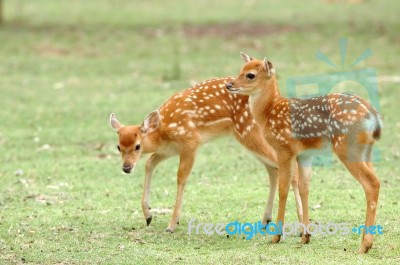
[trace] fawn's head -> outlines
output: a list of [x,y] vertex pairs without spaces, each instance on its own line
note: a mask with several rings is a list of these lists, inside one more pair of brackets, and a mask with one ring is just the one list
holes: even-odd
[[126,173],[131,173],[140,157],[143,150],[142,144],[145,136],[150,133],[156,130],[159,124],[160,116],[159,112],[160,111],[156,110],[147,115],[143,123],[139,127],[138,125],[126,126],[122,125],[117,119],[113,112],[110,116],[110,124],[113,129],[118,133],[119,141],[117,147],[121,155],[123,163],[122,170]]
[[254,58],[246,54],[241,52],[241,56],[245,63],[240,72],[238,76],[232,81],[226,84],[226,88],[232,93],[234,94],[238,93],[246,95],[253,95],[259,93],[260,89],[264,88],[269,81],[274,77],[275,73],[275,69],[271,62],[266,59],[265,57],[263,61]]

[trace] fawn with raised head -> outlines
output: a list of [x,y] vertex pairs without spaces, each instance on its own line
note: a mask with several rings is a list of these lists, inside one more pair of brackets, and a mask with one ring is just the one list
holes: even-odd
[[[365,100],[355,95],[345,94],[332,94],[306,99],[285,98],[280,95],[275,74],[275,69],[271,62],[266,59],[262,61],[253,58],[246,54],[241,53],[245,63],[237,77],[226,85],[227,89],[233,94],[249,95],[250,108],[257,123],[261,125],[267,140],[277,152],[278,156],[279,199],[278,221],[283,222],[289,184],[297,159],[299,170],[299,187],[303,212],[303,223],[306,227],[309,223],[308,199],[311,168],[312,150],[331,146],[333,151],[349,171],[361,184],[365,192],[367,204],[365,226],[373,226],[375,222],[380,183],[373,170],[370,158],[373,144],[380,138],[382,125],[381,117],[374,108]],[[366,253],[371,247],[373,243],[373,236],[364,232],[359,253]],[[302,243],[309,243],[311,234],[303,232]],[[280,235],[274,235],[273,240],[274,244],[280,241]]]
[[[177,193],[175,206],[167,231],[173,233],[179,220],[182,205],[184,189],[192,168],[199,146],[217,137],[233,134],[238,142],[255,155],[268,171],[270,184],[269,195],[262,222],[265,224],[271,220],[274,197],[278,186],[276,160],[276,153],[267,143],[262,134],[262,130],[255,122],[248,106],[248,96],[232,95],[226,91],[225,85],[233,78],[221,78],[206,81],[174,95],[157,110],[149,114],[145,119],[142,125],[123,126],[112,113],[110,117],[110,125],[117,131],[119,139],[118,148],[121,154],[123,162],[123,171],[128,174],[133,170],[142,153],[152,153],[146,163],[144,189],[141,202],[144,215],[148,226],[152,219],[149,205],[151,180],[154,169],[160,162],[174,155],[178,155],[180,160],[177,175]],[[295,194],[298,217],[301,221],[302,211],[296,176],[291,183]]]

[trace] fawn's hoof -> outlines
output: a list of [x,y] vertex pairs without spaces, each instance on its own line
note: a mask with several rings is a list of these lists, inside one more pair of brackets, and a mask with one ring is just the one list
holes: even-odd
[[266,231],[266,229],[268,225],[271,221],[270,219],[267,219],[266,222],[262,222],[262,227],[260,228],[264,231]]
[[373,244],[373,236],[370,234],[366,234],[368,235],[363,235],[363,238],[362,243],[358,251],[359,254],[363,254],[368,252],[371,248]]
[[152,216],[151,216],[147,218],[146,217],[146,222],[147,226],[149,226],[152,220]]
[[174,229],[168,227],[165,231],[171,233],[175,232],[174,231]]
[[369,250],[370,249],[372,248],[372,243],[370,244],[366,244],[368,245],[362,244],[358,251],[359,254],[366,254]]
[[279,243],[281,236],[279,235],[275,235],[272,239],[272,243]]
[[309,244],[310,242],[310,240],[311,234],[305,234],[302,236],[301,243],[304,244]]

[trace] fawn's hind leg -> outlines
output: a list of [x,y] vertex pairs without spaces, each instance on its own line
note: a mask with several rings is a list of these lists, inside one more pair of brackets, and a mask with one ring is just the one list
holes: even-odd
[[177,186],[178,184],[177,191],[176,200],[173,213],[168,226],[166,230],[168,232],[174,232],[180,217],[181,213],[184,192],[187,181],[192,169],[194,163],[196,152],[197,147],[193,148],[193,147],[186,146],[181,148],[179,156],[180,158],[179,166],[177,174]]
[[[380,185],[380,181],[373,171],[370,161],[365,161],[365,153],[371,152],[366,148],[369,146],[359,144],[354,142],[354,143],[343,144],[336,148],[335,152],[336,152],[339,158],[350,172],[361,184],[364,190],[367,204],[365,226],[369,227],[375,224],[376,215]],[[365,253],[372,247],[373,241],[373,235],[369,233],[365,233],[364,229],[361,245],[359,249],[359,254]]]

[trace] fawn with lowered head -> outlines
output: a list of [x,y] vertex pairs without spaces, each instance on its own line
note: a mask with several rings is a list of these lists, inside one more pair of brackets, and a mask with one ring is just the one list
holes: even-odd
[[[152,153],[146,163],[144,188],[142,198],[142,209],[148,226],[152,219],[149,205],[151,180],[154,169],[162,161],[172,156],[179,155],[179,166],[177,174],[177,190],[176,201],[173,213],[166,231],[173,232],[179,220],[182,205],[184,189],[191,171],[199,146],[217,137],[233,134],[237,141],[256,156],[259,161],[265,166],[269,174],[270,186],[269,195],[262,222],[265,224],[271,220],[274,197],[278,184],[276,161],[276,153],[267,143],[263,136],[261,128],[256,124],[250,111],[248,103],[248,96],[234,95],[227,92],[225,86],[233,78],[220,78],[203,82],[173,96],[158,109],[147,116],[142,125],[123,126],[112,113],[110,117],[110,125],[117,131],[119,140],[118,148],[121,154],[123,162],[122,170],[126,173],[130,173],[134,168],[142,153]],[[295,194],[298,218],[302,220],[302,211],[296,176],[291,183]]]
[[[283,222],[289,183],[297,160],[299,169],[299,189],[302,203],[304,227],[309,224],[308,202],[309,186],[311,174],[311,161],[314,149],[322,149],[330,146],[349,171],[361,184],[365,193],[367,204],[365,226],[373,226],[375,222],[380,183],[373,170],[370,158],[373,144],[380,138],[382,125],[381,117],[373,107],[365,100],[355,95],[345,94],[332,94],[306,99],[285,98],[280,95],[275,74],[275,69],[271,62],[266,59],[262,61],[253,58],[246,54],[241,53],[245,63],[237,77],[225,86],[233,94],[249,95],[250,108],[257,123],[261,125],[267,140],[277,152],[278,156],[279,199],[278,221]],[[373,245],[373,235],[364,233],[359,253],[366,253]],[[310,243],[310,234],[303,232],[302,243]],[[274,235],[273,240],[274,244],[280,241],[280,235]]]

